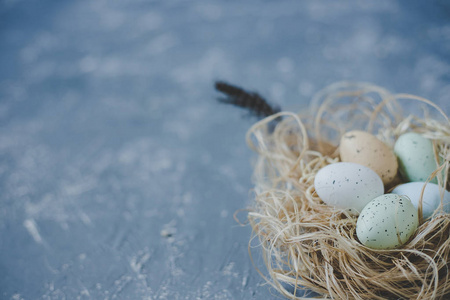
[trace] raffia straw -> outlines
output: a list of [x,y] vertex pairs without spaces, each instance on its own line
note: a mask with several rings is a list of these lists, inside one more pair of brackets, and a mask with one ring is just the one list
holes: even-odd
[[[294,295],[297,290],[313,290],[324,299],[450,299],[449,257],[450,253],[450,215],[445,213],[442,206],[427,220],[420,219],[419,228],[412,238],[402,248],[391,250],[373,250],[360,244],[355,233],[356,218],[341,210],[325,205],[316,194],[313,183],[315,175],[323,166],[340,161],[337,141],[344,132],[353,129],[367,130],[392,147],[398,136],[407,131],[417,132],[433,141],[437,165],[436,170],[427,181],[437,176],[442,199],[449,181],[450,149],[450,121],[442,110],[427,99],[405,94],[391,94],[386,89],[366,83],[355,83],[341,82],[326,88],[313,98],[310,110],[303,113],[280,112],[253,125],[247,133],[247,143],[258,155],[254,170],[255,200],[248,217],[254,233],[249,245],[249,252],[252,256],[252,242],[257,238],[267,270],[268,278],[258,269],[267,282],[287,298],[305,299]],[[407,113],[413,102],[426,105],[426,108],[419,107],[418,113]],[[283,117],[272,133],[268,129],[268,124],[279,117]],[[289,285],[294,287],[294,294],[287,289]],[[430,109],[437,113],[433,116]]]

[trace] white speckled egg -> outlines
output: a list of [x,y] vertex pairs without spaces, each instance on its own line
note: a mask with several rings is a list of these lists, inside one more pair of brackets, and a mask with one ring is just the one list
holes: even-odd
[[[401,135],[397,140],[394,147],[394,151],[398,158],[400,172],[403,178],[409,181],[426,181],[431,174],[437,168],[435,160],[432,142],[418,133],[410,132]],[[436,177],[430,182],[437,183]]]
[[[434,212],[441,204],[441,197],[439,187],[437,184],[432,183],[428,183],[425,188],[422,205],[423,211],[423,218],[427,218],[431,216]],[[397,186],[391,193],[401,195],[406,195],[411,201],[414,206],[418,209],[420,198],[421,192],[425,182],[410,182]],[[443,208],[445,212],[450,213],[450,194],[448,191],[444,191],[443,204]]]
[[346,162],[342,162],[329,165],[319,170],[315,177],[314,186],[317,193],[322,200],[327,204],[338,208],[347,209],[353,214],[357,214],[363,209],[366,204],[376,197],[384,193],[384,187],[381,178],[371,169],[356,163]]
[[340,153],[341,161],[346,162],[354,162],[368,167],[376,172],[382,180],[384,184],[388,184],[392,182],[397,173],[398,164],[397,162],[397,158],[392,150],[386,144],[370,133],[362,131],[355,130],[346,133],[341,137],[340,144]]
[[356,231],[359,241],[366,246],[373,249],[391,249],[396,248],[407,242],[410,237],[414,234],[418,226],[418,215],[417,210],[407,197],[393,194],[385,194],[374,199],[365,206],[357,220]]

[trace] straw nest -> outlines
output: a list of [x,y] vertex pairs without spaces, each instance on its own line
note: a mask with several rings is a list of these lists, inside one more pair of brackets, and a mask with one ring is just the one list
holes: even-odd
[[[249,245],[251,256],[254,241],[258,240],[268,273],[267,282],[288,298],[301,299],[299,290],[311,290],[326,299],[450,299],[449,257],[450,249],[450,215],[438,209],[431,218],[424,220],[419,207],[419,228],[409,241],[399,249],[389,250],[373,250],[362,245],[358,240],[355,232],[357,217],[352,217],[345,212],[324,204],[315,192],[313,182],[317,171],[326,165],[340,161],[338,144],[341,134],[353,129],[367,130],[392,147],[397,137],[405,132],[412,131],[419,133],[433,141],[438,169],[431,175],[437,177],[441,191],[449,186],[448,180],[450,153],[450,121],[440,108],[428,100],[408,94],[393,94],[380,87],[364,83],[338,83],[324,89],[312,99],[310,110],[297,114],[282,111],[255,124],[247,133],[247,143],[258,155],[254,169],[255,199],[248,216],[254,233]],[[386,186],[385,191],[390,191],[394,186]],[[398,176],[395,184],[402,183]]]

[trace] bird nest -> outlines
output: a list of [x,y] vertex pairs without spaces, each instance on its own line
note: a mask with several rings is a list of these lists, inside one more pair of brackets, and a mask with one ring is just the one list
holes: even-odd
[[[345,132],[355,129],[369,131],[392,148],[399,135],[409,131],[417,132],[432,141],[439,167],[431,176],[436,176],[441,190],[448,187],[448,180],[450,153],[450,121],[442,110],[427,99],[407,94],[392,94],[383,88],[365,83],[337,83],[324,89],[312,99],[310,110],[299,113],[281,112],[266,118],[252,126],[247,134],[247,144],[258,154],[253,175],[255,199],[248,216],[253,232],[249,247],[251,255],[255,240],[261,249],[268,275],[265,279],[284,296],[294,299],[305,297],[300,291],[313,291],[321,298],[330,299],[450,299],[449,257],[450,247],[450,214],[438,209],[432,217],[424,220],[419,206],[419,227],[409,241],[400,248],[388,250],[375,250],[361,244],[356,235],[357,216],[352,216],[345,211],[326,205],[317,195],[314,188],[314,178],[319,170],[329,164],[340,162],[338,141]],[[402,181],[398,175],[393,184],[384,188],[387,192]]]

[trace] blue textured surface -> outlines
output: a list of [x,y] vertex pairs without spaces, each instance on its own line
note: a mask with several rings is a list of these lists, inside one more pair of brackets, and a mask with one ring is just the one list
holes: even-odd
[[430,1],[426,7],[423,1],[142,1],[38,1],[2,0],[0,8],[0,299],[267,299],[275,297],[252,266],[246,250],[251,228],[238,226],[232,216],[235,211],[248,205],[252,154],[245,144],[244,135],[251,122],[237,109],[216,104],[213,80],[224,79],[259,92],[286,109],[297,109],[305,106],[314,92],[332,82],[346,79],[372,82],[396,92],[407,92],[430,98],[450,112],[450,5],[444,1]]

